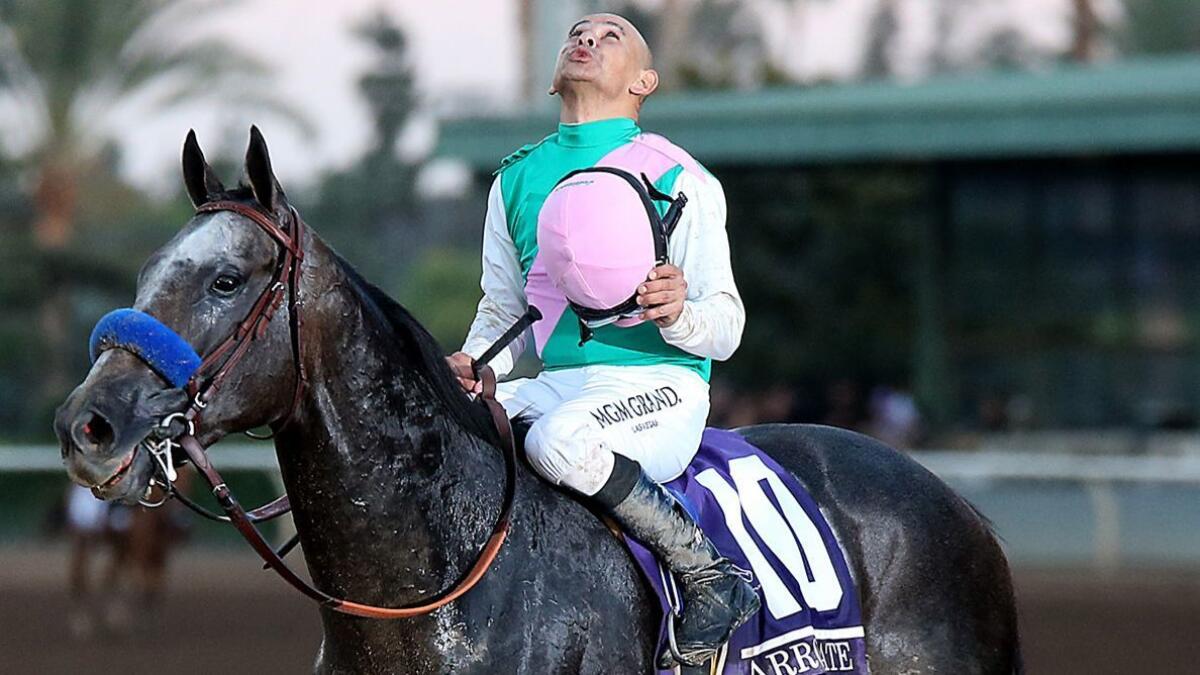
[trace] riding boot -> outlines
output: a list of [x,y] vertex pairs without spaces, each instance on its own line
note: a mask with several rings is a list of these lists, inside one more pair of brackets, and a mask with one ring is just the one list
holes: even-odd
[[[594,497],[622,527],[624,531],[648,547],[675,575],[682,593],[682,614],[675,627],[675,643],[685,666],[702,666],[714,656],[736,629],[758,611],[760,604],[757,594],[746,578],[747,574],[720,555],[683,506],[663,487],[650,480],[642,471],[638,463],[617,454],[613,473],[602,489]],[[667,648],[659,658],[659,668],[672,669],[678,660]]]

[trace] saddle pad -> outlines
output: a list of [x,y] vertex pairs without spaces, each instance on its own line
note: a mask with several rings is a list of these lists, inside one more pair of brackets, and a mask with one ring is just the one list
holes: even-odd
[[[684,503],[719,550],[741,568],[751,571],[763,608],[735,632],[713,672],[723,675],[819,675],[825,673],[869,674],[858,596],[842,551],[832,531],[808,492],[782,467],[735,432],[707,428],[703,435],[699,452],[683,474],[665,485]],[[636,540],[625,537],[628,547],[658,596],[664,612],[661,638],[665,646],[668,613],[678,604],[678,590],[663,565]]]

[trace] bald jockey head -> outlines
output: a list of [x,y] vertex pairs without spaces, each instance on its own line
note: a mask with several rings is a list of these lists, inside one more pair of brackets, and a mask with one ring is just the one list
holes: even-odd
[[643,36],[628,20],[618,15],[605,13],[585,16],[571,26],[559,54],[550,93],[562,97],[562,122],[574,123],[616,117],[637,118],[642,103],[658,86],[658,73],[653,70],[651,52]]

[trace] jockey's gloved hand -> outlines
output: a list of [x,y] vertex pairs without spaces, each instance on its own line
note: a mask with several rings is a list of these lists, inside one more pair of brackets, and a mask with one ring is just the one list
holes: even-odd
[[456,352],[446,358],[448,365],[463,388],[465,392],[478,394],[481,393],[482,387],[481,383],[476,379],[473,368],[474,364],[474,359],[470,355],[463,352]]

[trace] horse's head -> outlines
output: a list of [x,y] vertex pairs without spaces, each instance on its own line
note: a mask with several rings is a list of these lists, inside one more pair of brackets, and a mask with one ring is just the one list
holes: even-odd
[[[234,334],[270,285],[273,289],[282,257],[281,245],[251,218],[230,210],[203,212],[204,205],[217,201],[241,203],[265,213],[276,223],[297,225],[271,167],[267,146],[257,128],[252,128],[245,169],[249,185],[227,191],[206,161],[193,133],[189,133],[183,149],[183,172],[187,191],[198,212],[181,231],[147,260],[139,274],[134,309],[154,317],[206,358]],[[144,495],[153,476],[154,464],[143,444],[165,417],[190,405],[189,394],[125,348],[103,350],[86,377],[58,409],[54,425],[68,472],[74,482],[91,487],[100,498],[133,502]],[[290,411],[298,374],[293,366],[288,302],[283,302],[274,316],[263,321],[263,331],[247,346],[246,357],[233,365],[202,412],[198,440],[207,445],[225,434],[279,421]],[[225,356],[219,353],[201,375],[212,376],[224,364]]]

